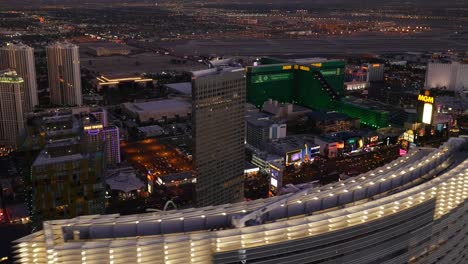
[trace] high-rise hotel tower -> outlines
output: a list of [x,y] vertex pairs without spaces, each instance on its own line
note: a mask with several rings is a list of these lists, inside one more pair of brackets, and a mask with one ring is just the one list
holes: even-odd
[[24,130],[23,92],[21,88],[24,81],[21,77],[18,76],[16,72],[7,70],[8,71],[0,71],[0,144],[4,146],[16,148],[18,135],[22,134]]
[[72,106],[78,106],[82,105],[81,75],[80,70],[79,47],[73,44],[56,42],[56,43],[50,45],[46,48],[47,54],[48,72],[50,92],[51,103],[59,105]]
[[197,206],[205,206],[236,202],[243,199],[243,180],[245,125],[244,118],[245,112],[244,108],[245,102],[245,73],[243,68],[226,67],[192,72],[192,108],[194,147],[194,166],[197,174],[196,193]]
[[0,48],[0,70],[8,69],[15,70],[19,77],[21,77],[24,81],[22,84],[22,89],[24,92],[24,112],[31,112],[38,103],[37,85],[34,55],[34,49],[24,44],[16,44],[8,43],[8,44]]

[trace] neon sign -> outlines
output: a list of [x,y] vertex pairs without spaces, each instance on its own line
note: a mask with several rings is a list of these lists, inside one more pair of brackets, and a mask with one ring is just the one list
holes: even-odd
[[421,102],[434,104],[434,97],[429,96],[420,94],[418,96],[418,101],[422,101]]

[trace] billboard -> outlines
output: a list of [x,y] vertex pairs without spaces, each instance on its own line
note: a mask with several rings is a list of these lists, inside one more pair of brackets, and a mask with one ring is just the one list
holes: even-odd
[[432,125],[433,121],[433,117],[434,109],[435,98],[431,95],[430,91],[426,90],[420,93],[417,98],[418,104],[418,112],[419,120],[420,122],[425,124]]
[[282,169],[279,167],[272,164],[269,165],[270,170],[269,191],[269,196],[273,196],[277,194],[277,190],[282,186]]
[[294,163],[302,161],[302,157],[301,153],[303,151],[301,149],[292,151],[286,153],[286,164],[287,166]]
[[425,103],[423,107],[422,123],[426,124],[430,124],[432,123],[433,105],[428,103]]

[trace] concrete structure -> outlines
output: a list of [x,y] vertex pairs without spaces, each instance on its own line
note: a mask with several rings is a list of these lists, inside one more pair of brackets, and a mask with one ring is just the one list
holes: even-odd
[[288,120],[294,120],[296,119],[300,116],[307,115],[305,114],[309,113],[313,111],[309,109],[308,108],[297,105],[296,105],[289,103],[283,104],[278,102],[271,99],[265,101],[262,107],[262,111],[271,114],[276,118]]
[[245,114],[245,73],[243,68],[236,68],[227,67],[193,72],[192,77],[192,114],[194,147],[193,151],[194,167],[197,175],[196,192],[196,198],[198,206],[204,206],[235,202],[243,199],[244,150],[245,124],[244,118]]
[[147,102],[137,103],[123,103],[123,110],[127,113],[132,117],[137,119],[141,122],[145,122],[161,120],[166,119],[173,119],[178,117],[183,118],[188,118],[192,111],[191,109],[192,107],[190,103],[184,100],[180,99],[166,99],[162,100],[152,101]]
[[36,75],[35,63],[34,54],[34,49],[26,45],[22,44],[10,44],[0,48],[0,69],[5,69],[9,68],[17,72],[18,76],[22,77],[24,81],[22,85],[22,89],[24,92],[24,103],[23,112],[30,112],[34,110],[34,106],[38,105],[38,99]]
[[368,63],[366,69],[367,67],[367,76],[366,81],[368,82],[383,81],[384,79],[384,64],[372,64]]
[[19,135],[23,134],[25,124],[24,119],[23,100],[24,94],[22,90],[23,79],[17,75],[15,71],[0,71],[0,143],[8,148],[15,148],[17,145],[17,140]]
[[82,105],[82,93],[80,68],[79,47],[73,44],[67,43],[61,43],[57,42],[46,47],[47,57],[48,71],[50,94],[50,99],[53,104],[71,106],[78,106]]
[[286,137],[287,125],[283,122],[278,122],[271,120],[263,115],[259,114],[250,114],[246,119],[246,142],[252,146],[258,148],[262,148],[264,144],[272,140]]
[[253,153],[251,163],[257,166],[261,171],[265,172],[269,172],[270,168],[270,164],[275,163],[284,163],[284,156],[282,157],[277,155],[271,154],[265,151],[261,152],[255,153]]
[[305,188],[297,192],[259,200],[201,208],[123,216],[117,215],[92,215],[67,220],[44,222],[44,229],[16,241],[16,255],[19,263],[81,263],[94,264],[106,262],[117,264],[124,263],[301,263],[358,263],[362,264],[391,263],[463,264],[467,262],[468,242],[466,238],[468,215],[468,143],[466,139],[454,138],[438,149],[415,149],[406,156],[377,169],[361,175],[325,186]]
[[468,89],[468,64],[453,61],[449,63],[437,62],[429,62],[427,67],[426,78],[426,88],[445,88],[449,90],[460,91]]

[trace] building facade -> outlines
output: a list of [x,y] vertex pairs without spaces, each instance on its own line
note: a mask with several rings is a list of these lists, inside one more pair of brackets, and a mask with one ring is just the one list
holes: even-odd
[[426,78],[426,88],[445,88],[449,90],[460,91],[468,89],[468,63],[452,62],[448,63],[438,62],[429,62],[427,67]]
[[259,119],[254,116],[246,118],[246,140],[247,144],[257,148],[262,148],[264,144],[272,140],[286,137],[287,125],[282,122],[276,122],[272,120],[266,119],[266,120],[261,118]]
[[80,107],[82,108],[73,108],[71,112],[80,117],[79,120],[82,125],[83,135],[84,133],[84,139],[88,146],[97,149],[102,148],[106,155],[105,156],[107,165],[115,165],[121,162],[120,145],[120,137],[119,128],[116,126],[108,125],[107,113],[106,109],[98,108]]
[[0,71],[0,144],[1,144],[8,148],[16,148],[18,136],[22,134],[25,128],[23,104],[24,93],[23,92],[22,87],[24,80],[17,75],[15,71]]
[[80,68],[79,47],[73,44],[67,43],[59,43],[57,42],[46,47],[47,57],[48,71],[50,94],[50,99],[53,104],[69,106],[78,106],[82,105],[82,93]]
[[389,124],[388,114],[377,109],[360,104],[354,104],[344,97],[344,78],[345,65],[344,61],[317,59],[312,59],[294,60],[290,61],[278,59],[264,58],[258,66],[247,67],[247,101],[259,108],[263,105],[262,104],[270,99],[283,103],[290,103],[316,110],[328,110],[337,111],[354,118],[359,118],[363,124],[375,127],[387,127]]
[[34,49],[26,45],[22,44],[8,44],[5,46],[0,48],[0,69],[5,69],[9,68],[17,72],[18,76],[22,77],[24,81],[22,85],[22,89],[24,92],[24,101],[23,112],[32,112],[35,106],[39,104],[38,99],[36,75],[35,63],[34,54]]
[[196,198],[198,206],[204,206],[235,202],[243,199],[243,180],[245,128],[245,83],[244,70],[240,68],[223,68],[192,72],[192,112],[194,147],[193,154],[195,171],[197,175],[196,192]]
[[37,157],[34,162],[31,169],[31,218],[36,225],[46,220],[70,218],[82,215],[97,214],[104,213],[104,197],[105,187],[104,183],[105,161],[104,151],[101,149],[95,149],[87,148],[85,143],[75,138],[71,139],[59,140],[46,146]]
[[384,65],[382,64],[369,64],[371,63],[367,64],[367,76],[366,81],[368,82],[383,81],[384,79]]

